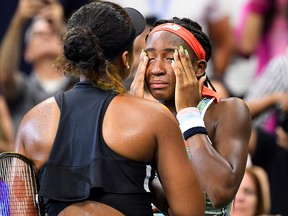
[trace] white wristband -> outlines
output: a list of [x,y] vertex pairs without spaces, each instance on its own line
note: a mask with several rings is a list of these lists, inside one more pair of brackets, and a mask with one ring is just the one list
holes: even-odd
[[207,134],[207,130],[206,130],[204,122],[202,118],[201,119],[200,111],[195,107],[188,107],[184,109],[179,111],[176,116],[180,125],[180,128],[183,134],[185,140],[186,140],[190,137],[198,133]]

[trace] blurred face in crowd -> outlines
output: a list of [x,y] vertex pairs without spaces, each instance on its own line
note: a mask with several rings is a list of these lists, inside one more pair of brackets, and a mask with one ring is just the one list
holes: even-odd
[[232,216],[255,216],[256,213],[258,200],[257,195],[257,190],[255,181],[251,174],[248,172],[246,172],[241,183],[238,191],[232,204],[232,208],[230,212]]
[[47,20],[39,18],[33,23],[29,33],[28,34],[26,39],[27,44],[25,52],[25,60],[29,63],[35,63],[38,61],[50,59],[53,60],[57,58],[61,53],[61,41],[60,34],[59,34],[53,30],[52,26]]

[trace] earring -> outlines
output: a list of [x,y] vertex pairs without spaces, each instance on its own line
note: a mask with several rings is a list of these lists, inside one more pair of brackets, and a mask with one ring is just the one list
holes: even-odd
[[128,65],[127,64],[126,69],[129,69],[131,67]]

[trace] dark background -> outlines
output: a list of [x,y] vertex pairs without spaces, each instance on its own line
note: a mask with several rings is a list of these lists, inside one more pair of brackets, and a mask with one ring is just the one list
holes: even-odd
[[[0,41],[2,44],[2,40],[17,7],[18,3],[19,0],[0,0]],[[59,2],[63,5],[64,9],[65,19],[67,20],[73,12],[86,3],[91,2],[91,0],[59,0]],[[30,65],[26,64],[22,58],[20,66],[20,70],[25,73],[29,74],[31,70],[31,69]]]

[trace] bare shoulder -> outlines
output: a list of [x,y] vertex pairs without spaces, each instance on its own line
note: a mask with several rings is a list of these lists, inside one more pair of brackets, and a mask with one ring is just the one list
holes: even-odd
[[16,138],[15,147],[15,151],[21,153],[25,155],[34,161],[37,161],[36,166],[41,167],[41,161],[45,161],[45,160],[49,153],[58,127],[60,112],[54,97],[52,97],[40,103],[34,107],[24,116],[20,125],[18,129]]
[[211,109],[209,108],[207,112],[208,117],[207,122],[210,122],[210,126],[217,129],[216,131],[220,132],[223,137],[223,131],[228,132],[225,134],[235,134],[236,132],[241,134],[245,134],[249,135],[251,128],[252,123],[251,116],[249,109],[246,103],[242,99],[235,97],[231,97],[229,98],[221,99],[220,102],[212,104]]
[[109,115],[115,124],[115,118],[121,125],[121,122],[125,122],[124,127],[122,124],[121,128],[126,127],[125,130],[133,129],[134,132],[138,130],[143,132],[140,133],[155,134],[159,134],[160,127],[163,131],[167,129],[168,131],[170,125],[176,125],[178,128],[178,124],[176,119],[170,111],[165,106],[158,102],[152,101],[138,97],[130,95],[124,95],[115,98],[112,102],[107,111],[111,110],[112,115]]
[[[132,160],[141,161],[151,161],[154,156],[156,145],[159,143],[160,137],[170,137],[176,134],[181,135],[177,122],[173,115],[160,103],[127,94],[123,94],[115,97],[109,105],[104,117],[103,126],[103,136],[106,143],[112,150],[121,155]],[[127,146],[124,149],[123,146]]]
[[242,99],[235,97],[231,97],[229,98],[221,99],[219,103],[213,106],[217,110],[222,110],[220,111],[225,112],[226,115],[236,115],[234,114],[245,116],[250,117],[250,113],[249,109],[247,105]]
[[55,111],[59,110],[59,109],[55,100],[54,97],[51,97],[41,102],[35,106],[30,110],[26,113],[22,120],[20,127],[22,127],[27,124],[31,124],[31,123],[39,125],[43,124],[47,124],[50,122],[44,122],[45,119],[50,119],[56,114]]
[[128,112],[129,116],[133,116],[139,118],[144,118],[147,120],[155,121],[155,120],[159,121],[159,120],[168,118],[169,119],[176,122],[176,119],[168,109],[167,107],[160,103],[146,99],[131,95],[125,95],[122,97],[118,97],[117,101],[117,105],[119,108],[122,107],[121,109],[126,113]]
[[248,128],[248,130],[251,126],[251,115],[249,109],[247,105],[242,99],[235,97],[232,97],[228,98],[222,99],[217,103],[213,103],[208,109],[205,115],[205,119],[204,120],[207,124],[206,123],[206,127],[210,128],[209,131],[214,131],[216,128],[225,130],[229,129],[230,130],[241,130],[244,128]]

